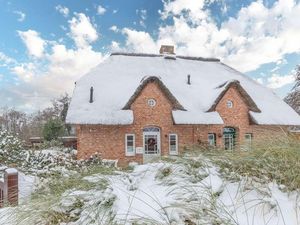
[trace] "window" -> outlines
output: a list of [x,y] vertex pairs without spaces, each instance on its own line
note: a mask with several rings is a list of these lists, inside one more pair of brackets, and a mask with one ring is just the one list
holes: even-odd
[[229,100],[226,102],[227,108],[232,108],[233,106],[233,102],[230,100]]
[[247,150],[251,150],[252,146],[252,138],[253,138],[251,133],[246,133],[245,135],[244,146],[244,150],[249,151]]
[[126,149],[126,156],[134,156],[135,154],[135,138],[134,134],[126,134],[125,139],[126,147],[125,151]]
[[170,155],[177,155],[178,153],[178,141],[177,134],[169,134],[169,151]]
[[154,107],[156,105],[156,101],[153,99],[148,99],[148,104],[150,107]]
[[214,133],[209,133],[208,136],[208,145],[211,146],[216,146],[216,134]]

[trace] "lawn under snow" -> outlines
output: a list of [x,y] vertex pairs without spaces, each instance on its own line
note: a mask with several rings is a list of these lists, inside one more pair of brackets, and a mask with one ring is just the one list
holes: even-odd
[[[65,191],[58,202],[48,210],[67,215],[74,221],[60,224],[80,225],[85,224],[176,224],[218,224],[263,225],[267,224],[290,225],[300,224],[300,213],[299,192],[288,193],[281,191],[281,187],[274,183],[266,184],[257,179],[243,177],[239,180],[231,181],[225,178],[218,172],[218,168],[203,156],[189,158],[179,158],[174,161],[163,161],[141,165],[135,165],[133,171],[116,171],[114,175],[95,174],[84,177],[81,181],[93,184],[91,189],[84,190],[75,188]],[[1,224],[14,224],[14,217],[0,219]],[[4,216],[9,209],[11,213],[15,213],[13,208],[0,210],[0,217]],[[32,206],[24,204],[18,207],[28,209]],[[25,223],[30,225],[30,219]],[[105,187],[102,186],[105,181]]]

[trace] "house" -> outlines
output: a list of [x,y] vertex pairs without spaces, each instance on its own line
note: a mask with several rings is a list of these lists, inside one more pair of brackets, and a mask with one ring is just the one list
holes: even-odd
[[96,153],[100,154],[104,159],[118,159],[120,164],[126,164],[131,161],[143,162],[156,156],[165,155],[176,155],[181,153],[189,147],[200,144],[216,146],[229,150],[244,146],[249,147],[253,141],[269,137],[275,138],[282,135],[282,129],[286,129],[291,125],[300,125],[300,118],[297,113],[269,89],[216,59],[175,55],[173,46],[162,46],[159,54],[114,53],[100,65],[77,81],[66,119],[67,123],[76,125],[78,158],[86,158]]

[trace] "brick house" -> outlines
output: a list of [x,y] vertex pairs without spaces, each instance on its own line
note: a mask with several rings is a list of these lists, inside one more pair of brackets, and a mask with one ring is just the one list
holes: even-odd
[[114,53],[103,63],[77,81],[67,116],[67,122],[76,126],[78,158],[86,158],[98,152],[104,159],[117,159],[121,165],[125,165],[132,160],[141,163],[156,156],[167,155],[177,155],[192,146],[201,144],[215,146],[228,150],[244,148],[249,149],[253,141],[261,139],[274,138],[282,134],[282,130],[292,125],[300,125],[300,118],[297,113],[278,97],[272,91],[239,72],[224,64],[217,59],[196,57],[181,56],[175,55],[173,46],[162,46],[159,54]]

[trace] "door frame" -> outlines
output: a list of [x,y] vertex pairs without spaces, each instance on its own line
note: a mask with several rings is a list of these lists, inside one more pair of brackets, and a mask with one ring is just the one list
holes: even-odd
[[[160,128],[153,126],[148,126],[150,127],[146,127],[143,129],[143,155],[150,156],[160,156],[161,154],[161,135]],[[157,154],[146,154],[145,149],[145,135],[156,135],[157,137]],[[155,128],[159,130],[157,131],[144,131],[144,130],[148,128]]]

